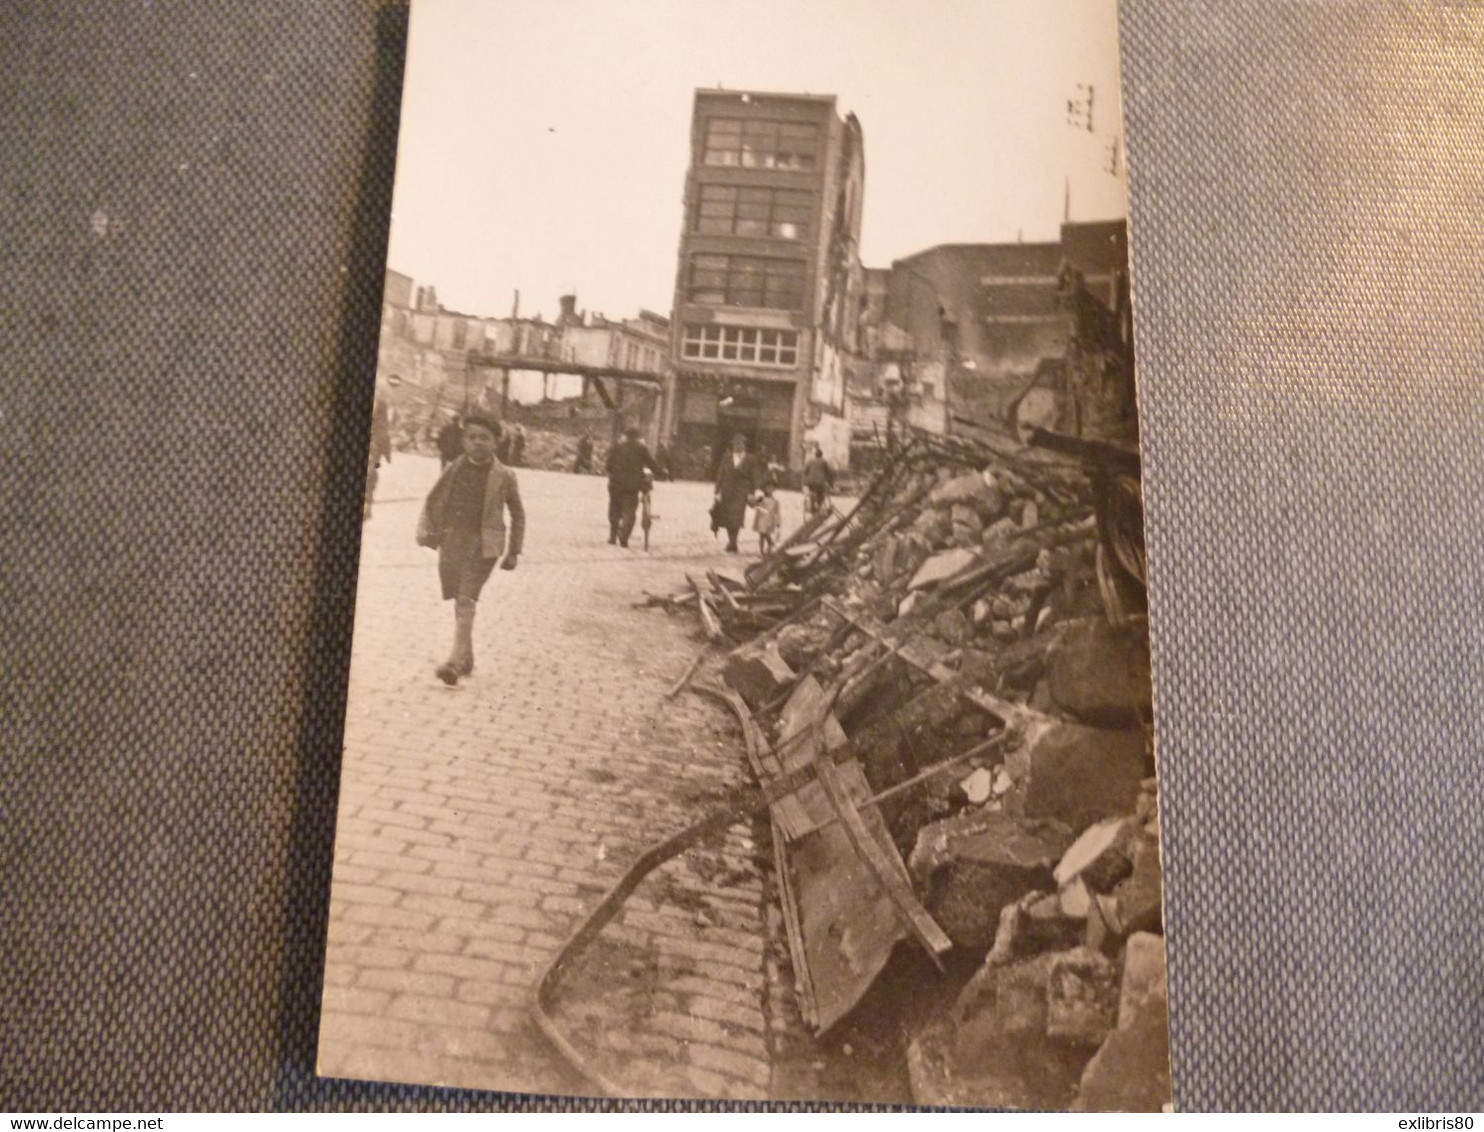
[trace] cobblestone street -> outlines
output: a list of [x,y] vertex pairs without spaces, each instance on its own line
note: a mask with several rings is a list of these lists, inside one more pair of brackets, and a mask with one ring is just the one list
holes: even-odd
[[[693,483],[657,484],[652,551],[607,546],[605,480],[540,471],[519,471],[528,520],[525,551],[514,573],[495,572],[480,603],[474,676],[448,690],[432,674],[450,644],[453,615],[438,595],[435,554],[413,544],[417,512],[438,471],[437,460],[402,452],[382,471],[373,516],[364,529],[327,957],[319,1071],[328,1075],[531,1092],[582,1092],[584,1085],[541,1040],[526,1013],[526,994],[540,966],[643,848],[703,815],[716,795],[748,779],[740,739],[725,709],[692,694],[663,698],[701,648],[693,619],[632,607],[643,595],[683,589],[686,571],[745,564],[708,534],[709,487]],[[738,826],[722,841],[687,853],[647,880],[585,958],[562,994],[563,1024],[600,1067],[634,1094],[739,1098],[769,1096],[772,1043],[790,1024],[791,999],[769,954],[767,909],[754,830]],[[800,521],[800,500],[786,495],[785,529]]]

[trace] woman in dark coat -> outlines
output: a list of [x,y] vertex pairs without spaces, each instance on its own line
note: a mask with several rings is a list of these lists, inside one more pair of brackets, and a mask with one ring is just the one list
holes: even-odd
[[739,532],[745,524],[746,510],[750,497],[759,490],[761,483],[761,469],[757,459],[747,452],[747,440],[741,433],[733,436],[730,451],[723,456],[718,469],[712,513],[713,528],[724,528],[728,535],[727,551],[735,553],[739,549],[737,541]]

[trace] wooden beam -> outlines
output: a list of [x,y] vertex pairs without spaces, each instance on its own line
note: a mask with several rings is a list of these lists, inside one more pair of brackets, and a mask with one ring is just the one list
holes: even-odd
[[666,374],[654,371],[629,370],[608,366],[594,366],[560,359],[511,355],[494,355],[470,353],[466,363],[471,367],[488,368],[580,376],[586,378],[604,378],[618,382],[625,382],[660,389],[664,387]]

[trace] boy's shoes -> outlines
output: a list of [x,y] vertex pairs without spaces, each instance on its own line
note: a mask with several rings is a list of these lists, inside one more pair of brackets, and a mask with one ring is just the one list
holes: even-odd
[[436,676],[446,685],[452,687],[457,685],[460,677],[460,672],[452,663],[444,662],[435,671]]

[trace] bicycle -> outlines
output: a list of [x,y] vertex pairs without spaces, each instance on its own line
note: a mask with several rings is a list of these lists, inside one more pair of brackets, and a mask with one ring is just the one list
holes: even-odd
[[651,498],[653,482],[653,475],[646,470],[645,477],[645,488],[641,491],[639,500],[640,512],[640,523],[643,535],[643,547],[646,552],[650,550],[650,533],[655,517],[652,512],[652,502]]
[[833,508],[828,487],[820,487],[808,486],[805,490],[804,506],[806,518],[829,512]]

